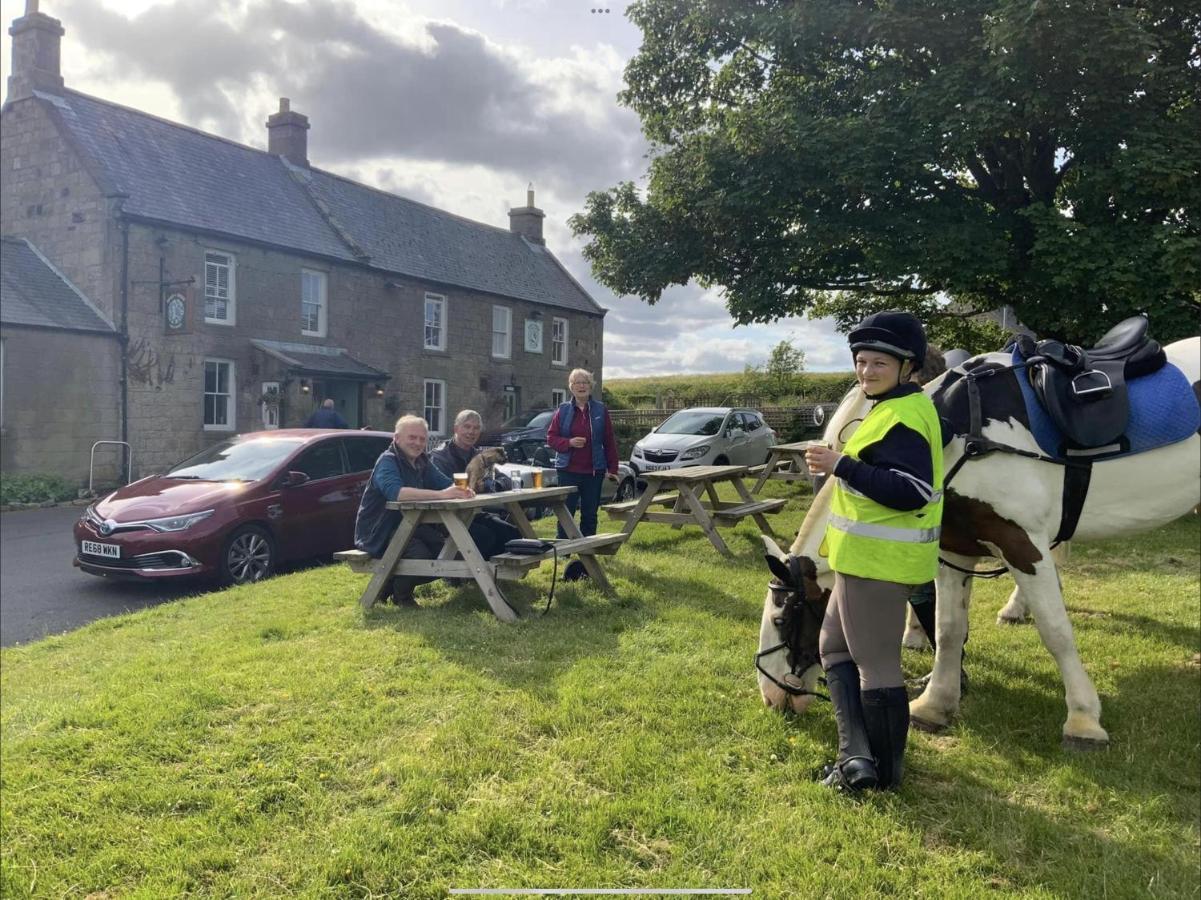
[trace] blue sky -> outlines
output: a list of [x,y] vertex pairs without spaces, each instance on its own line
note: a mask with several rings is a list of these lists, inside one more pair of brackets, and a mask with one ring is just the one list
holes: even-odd
[[[848,369],[844,339],[827,323],[792,318],[767,326],[734,327],[719,289],[704,290],[693,284],[671,290],[653,307],[633,297],[617,297],[594,281],[566,219],[582,209],[586,193],[645,176],[647,148],[636,116],[616,102],[625,64],[637,51],[641,35],[618,7],[570,0],[110,0],[41,0],[40,9],[63,22],[62,69],[67,86],[265,149],[265,120],[283,96],[310,118],[309,157],[314,165],[498,227],[508,227],[508,208],[524,204],[527,184],[533,183],[548,245],[608,312],[605,331],[605,373],[608,377],[739,370],[765,361],[772,346],[788,338],[805,351],[810,370]],[[0,14],[6,24],[23,14],[25,0],[0,0]],[[8,78],[10,43],[6,35],[0,62]]]

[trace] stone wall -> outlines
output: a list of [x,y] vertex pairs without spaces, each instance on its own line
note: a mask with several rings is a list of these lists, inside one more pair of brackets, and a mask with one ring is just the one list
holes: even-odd
[[[6,327],[0,333],[3,344],[3,403],[0,442],[0,469],[6,474],[52,473],[61,475],[83,486],[87,484],[90,452],[94,441],[120,439],[119,384],[119,342],[113,337],[44,329]],[[105,447],[97,450],[97,484],[112,485],[118,477],[121,448]]]

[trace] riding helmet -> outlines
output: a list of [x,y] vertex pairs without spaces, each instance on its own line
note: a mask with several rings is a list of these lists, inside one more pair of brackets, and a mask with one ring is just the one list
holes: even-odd
[[927,341],[923,327],[918,319],[908,312],[890,310],[868,315],[849,335],[850,348],[853,353],[859,350],[872,350],[888,354],[900,360],[912,360],[915,370],[924,363],[927,350]]

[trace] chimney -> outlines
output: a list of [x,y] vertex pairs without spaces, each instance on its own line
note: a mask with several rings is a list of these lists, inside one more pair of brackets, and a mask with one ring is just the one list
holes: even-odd
[[12,36],[11,74],[8,79],[6,103],[32,96],[33,91],[41,90],[53,93],[61,92],[64,87],[60,69],[60,45],[64,30],[59,20],[38,11],[38,0],[26,0],[25,15],[13,21],[8,33]]
[[522,236],[533,243],[544,245],[542,220],[546,217],[544,212],[535,206],[533,185],[529,184],[527,191],[527,206],[519,208],[512,208],[509,212],[511,232]]
[[268,131],[268,153],[282,156],[295,165],[306,168],[310,165],[307,156],[307,131],[310,127],[308,118],[302,114],[291,111],[289,98],[280,98],[280,110],[269,117],[266,123]]

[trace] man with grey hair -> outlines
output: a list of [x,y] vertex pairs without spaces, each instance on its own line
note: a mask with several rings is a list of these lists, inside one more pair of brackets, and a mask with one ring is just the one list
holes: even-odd
[[[452,438],[443,442],[431,452],[430,459],[445,475],[452,478],[456,472],[466,472],[468,463],[480,452],[478,443],[482,429],[482,418],[476,410],[464,409],[457,414],[454,420]],[[490,478],[486,479],[478,489],[483,493],[511,490],[513,486],[511,480],[500,472]]]
[[335,409],[335,401],[331,398],[326,398],[320,407],[311,414],[304,424],[304,428],[324,428],[349,429],[349,425],[346,421]]

